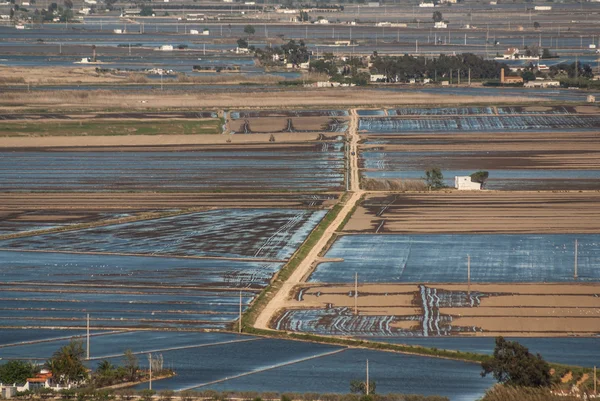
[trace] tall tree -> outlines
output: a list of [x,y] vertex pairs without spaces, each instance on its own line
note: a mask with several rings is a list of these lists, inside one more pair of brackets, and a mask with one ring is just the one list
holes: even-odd
[[19,384],[21,385],[25,383],[27,378],[33,377],[40,370],[36,366],[29,362],[22,361],[18,360],[12,360],[0,365],[0,382],[6,384]]
[[551,383],[550,366],[539,354],[535,355],[531,354],[528,349],[517,342],[507,341],[502,337],[497,337],[493,357],[486,361],[482,362],[482,371],[481,375],[484,376],[491,373],[498,382],[513,386],[536,387],[549,387]]
[[443,175],[440,168],[435,167],[429,169],[425,171],[425,175],[424,179],[427,186],[431,189],[437,189],[445,187],[443,180]]
[[441,12],[439,11],[434,11],[432,17],[433,21],[435,22],[439,22],[443,20],[443,16]]
[[138,358],[134,355],[132,351],[128,349],[124,354],[124,366],[127,372],[130,381],[134,381],[136,379],[139,368]]
[[54,353],[52,357],[46,362],[46,367],[51,370],[54,378],[62,385],[81,381],[87,379],[88,374],[86,368],[83,364],[83,360],[85,352],[81,341],[72,340],[70,343],[64,346]]

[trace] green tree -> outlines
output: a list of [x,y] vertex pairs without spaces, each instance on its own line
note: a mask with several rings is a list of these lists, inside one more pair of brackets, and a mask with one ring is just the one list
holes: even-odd
[[443,175],[440,168],[435,167],[429,169],[425,171],[425,175],[424,179],[427,186],[431,189],[437,189],[445,187],[443,180]]
[[432,17],[433,21],[435,22],[439,22],[443,20],[443,16],[441,12],[439,11],[434,11]]
[[71,9],[73,8],[73,4],[72,0],[64,0],[64,4],[65,8]]
[[512,386],[535,387],[549,387],[551,383],[550,366],[539,354],[535,355],[530,354],[528,349],[517,342],[507,341],[502,337],[497,337],[493,357],[483,362],[481,375],[484,376],[491,373],[498,382]]
[[244,38],[239,38],[237,41],[237,46],[240,48],[248,48],[248,44],[247,40],[243,39]]
[[34,376],[40,371],[37,367],[29,362],[22,361],[16,360],[11,360],[0,366],[0,382],[7,384],[18,384],[23,385],[26,381],[26,379]]
[[156,394],[156,391],[148,389],[144,389],[139,392],[140,398],[143,401],[151,401],[153,396]]
[[129,381],[135,381],[139,368],[138,358],[134,355],[132,351],[128,349],[124,354],[124,367],[126,371]]
[[254,35],[255,33],[255,28],[251,25],[246,25],[244,28],[244,33],[245,33],[250,36]]
[[300,22],[308,22],[310,21],[310,17],[308,13],[305,11],[301,11],[298,18]]
[[[366,382],[365,382],[358,380],[352,380],[350,383],[350,392],[354,394],[361,394],[366,395],[367,391],[366,386]],[[373,381],[369,381],[369,394],[375,394],[376,388],[376,383]]]
[[535,80],[536,78],[535,74],[531,71],[527,70],[528,71],[523,71],[521,75],[524,81],[526,82]]
[[544,48],[542,54],[541,58],[551,58],[552,56],[552,55],[549,50],[548,48]]
[[140,16],[151,16],[155,13],[154,12],[151,6],[147,5],[143,5],[140,11]]
[[541,26],[539,22],[535,21],[533,25],[534,29],[539,29]]
[[88,376],[86,367],[83,364],[83,360],[85,352],[81,341],[72,340],[70,343],[62,347],[57,351],[53,355],[46,363],[45,366],[53,373],[53,377],[61,384],[64,385],[85,380]]
[[487,171],[478,171],[470,175],[472,183],[473,182],[482,183],[482,187],[484,187],[487,180],[489,176],[489,172]]

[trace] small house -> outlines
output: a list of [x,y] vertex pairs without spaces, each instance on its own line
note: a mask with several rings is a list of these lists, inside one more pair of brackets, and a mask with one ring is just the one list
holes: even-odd
[[455,188],[459,190],[481,190],[482,184],[478,182],[473,182],[470,176],[455,176]]

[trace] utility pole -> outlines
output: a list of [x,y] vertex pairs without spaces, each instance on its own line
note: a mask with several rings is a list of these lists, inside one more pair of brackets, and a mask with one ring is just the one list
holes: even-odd
[[148,354],[149,368],[149,390],[152,390],[152,357],[151,353]]
[[457,76],[458,81],[458,85],[460,85],[460,69],[458,69]]
[[574,261],[574,278],[575,280],[578,279],[578,241],[576,238],[575,243],[575,249],[574,256],[575,254]]
[[596,366],[594,365],[593,373],[594,381],[594,395],[598,394],[597,393],[597,381],[596,370]]
[[357,306],[358,296],[358,275],[356,271],[355,274],[355,282],[354,301],[354,311],[356,316],[358,316],[358,310]]
[[239,325],[238,330],[240,334],[242,331],[242,292],[240,289],[239,296]]
[[467,45],[467,35],[465,32],[464,39],[464,45]]
[[418,40],[416,40],[415,47],[415,53],[419,54],[418,53]]
[[471,70],[469,67],[468,74],[468,86],[471,86]]
[[366,394],[368,397],[369,393],[369,362],[367,358],[366,363]]
[[89,360],[90,358],[90,321],[89,312],[87,315],[87,345],[87,355],[86,359]]
[[467,255],[467,271],[468,289],[468,296],[470,299],[470,255]]

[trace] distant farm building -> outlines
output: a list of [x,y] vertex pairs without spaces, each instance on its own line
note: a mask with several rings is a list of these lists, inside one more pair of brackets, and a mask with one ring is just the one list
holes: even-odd
[[445,22],[443,21],[439,21],[434,23],[434,28],[439,29],[446,29],[448,26],[449,25]]
[[524,84],[524,87],[529,88],[541,88],[556,87],[560,87],[560,83],[559,81],[547,80],[542,80],[536,79],[538,80],[528,82]]
[[503,67],[501,70],[500,79],[500,83],[503,84],[514,84],[523,83],[523,78],[519,76],[505,76],[505,72]]
[[473,182],[470,176],[455,176],[455,188],[459,190],[481,190],[482,184],[478,182]]

